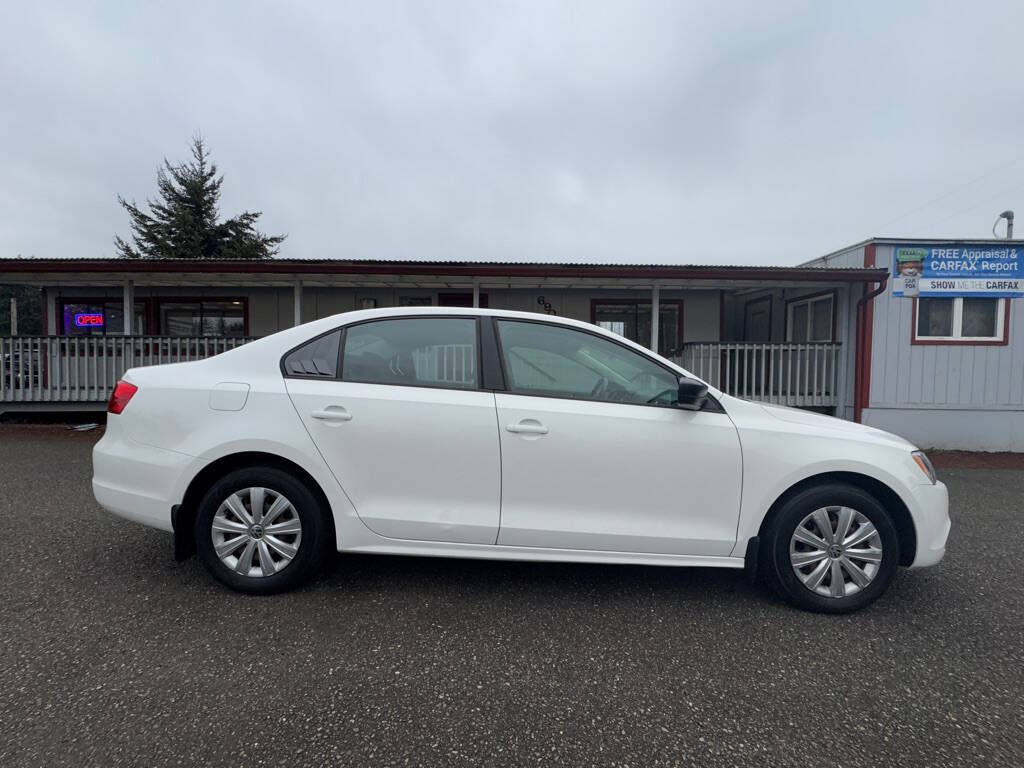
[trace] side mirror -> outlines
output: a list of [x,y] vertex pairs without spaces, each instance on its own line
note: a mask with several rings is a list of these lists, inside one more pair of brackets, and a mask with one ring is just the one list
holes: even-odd
[[707,399],[708,393],[708,387],[702,382],[684,377],[680,379],[678,387],[678,400],[677,404],[679,408],[696,411],[702,408]]

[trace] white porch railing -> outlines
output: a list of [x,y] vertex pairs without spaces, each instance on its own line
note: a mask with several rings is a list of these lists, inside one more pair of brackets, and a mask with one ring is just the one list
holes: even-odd
[[431,346],[417,349],[412,353],[417,379],[426,382],[439,382],[464,385],[471,385],[476,377],[476,346],[471,344],[452,344]]
[[117,380],[128,368],[201,359],[215,355],[248,342],[254,338],[136,336],[32,336],[0,337],[0,403],[38,403],[105,402]]
[[684,343],[681,355],[673,359],[680,365],[718,389],[738,397],[778,404],[802,407],[835,407],[839,405],[837,394],[837,372],[841,345],[837,343],[769,343],[739,342]]
[[[0,337],[0,403],[100,403],[107,400],[116,381],[128,368],[201,359],[240,346],[254,338],[135,336],[34,337],[30,336]],[[740,397],[793,406],[837,407],[838,403],[836,387],[840,345],[833,343],[780,343],[712,342],[686,344],[676,362],[721,390]],[[414,361],[419,375],[428,380],[459,382],[472,381],[476,373],[476,356],[471,346],[451,345],[423,350]]]

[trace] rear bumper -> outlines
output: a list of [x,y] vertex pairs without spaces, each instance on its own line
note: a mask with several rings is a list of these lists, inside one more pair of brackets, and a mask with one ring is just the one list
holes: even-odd
[[910,511],[914,521],[917,539],[916,556],[910,567],[915,568],[930,566],[940,562],[945,553],[946,543],[951,526],[948,510],[948,495],[946,487],[943,483],[939,482],[934,485],[917,485],[912,492],[912,502]]
[[183,481],[197,459],[184,454],[141,444],[128,437],[116,423],[116,416],[110,416],[105,436],[93,448],[93,493],[98,503],[109,512],[129,520],[166,531],[173,531],[171,512],[172,506],[179,503],[184,492]]

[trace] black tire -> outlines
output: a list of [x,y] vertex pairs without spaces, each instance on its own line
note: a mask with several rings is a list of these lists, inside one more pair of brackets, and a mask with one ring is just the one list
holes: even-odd
[[[240,592],[263,595],[277,593],[296,588],[317,574],[334,543],[331,539],[331,528],[326,517],[327,513],[307,484],[285,471],[274,467],[258,466],[233,471],[212,485],[200,502],[194,529],[197,554],[211,575],[220,582]],[[282,494],[289,501],[301,525],[301,535],[298,539],[298,550],[287,564],[272,574],[259,576],[244,575],[231,569],[218,557],[213,540],[213,522],[219,508],[230,495],[249,488],[265,488],[276,494]],[[292,542],[297,537],[288,537]]]
[[[839,614],[854,612],[874,602],[888,587],[896,573],[900,555],[898,535],[889,513],[873,496],[858,487],[840,483],[831,483],[806,489],[798,493],[786,502],[767,527],[762,553],[765,576],[777,593],[790,604],[803,609],[817,612]],[[871,581],[857,592],[840,597],[825,596],[808,588],[798,576],[790,559],[790,544],[797,527],[807,516],[820,509],[831,507],[846,507],[860,513],[873,525],[881,540],[882,556]],[[813,571],[814,565],[808,565],[806,570]],[[826,576],[831,584],[831,570]]]

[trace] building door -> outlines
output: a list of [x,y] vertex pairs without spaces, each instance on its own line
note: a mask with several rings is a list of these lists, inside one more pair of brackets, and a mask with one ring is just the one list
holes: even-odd
[[753,342],[771,342],[771,308],[772,298],[767,296],[746,302],[744,309],[744,321],[743,340]]

